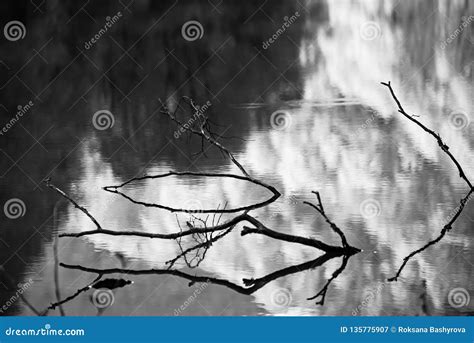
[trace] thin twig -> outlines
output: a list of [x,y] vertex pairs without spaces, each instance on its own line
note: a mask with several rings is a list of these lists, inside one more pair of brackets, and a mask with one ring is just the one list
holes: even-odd
[[395,276],[388,279],[389,282],[393,281],[397,281],[402,271],[408,262],[411,258],[425,250],[431,246],[439,242],[452,228],[452,226],[457,219],[459,217],[465,206],[465,205],[470,197],[474,192],[474,190],[471,189],[465,197],[461,199],[460,204],[457,210],[452,218],[443,228],[438,236],[434,239],[430,241],[422,247],[414,251],[405,257],[402,264],[398,270]]
[[317,298],[320,297],[320,300],[316,302],[316,305],[320,305],[323,306],[325,301],[326,294],[330,285],[342,272],[346,267],[349,256],[345,255],[341,258],[343,259],[340,267],[332,274],[331,278],[327,280],[327,281],[321,290],[314,296],[307,299],[308,300],[312,300]]
[[407,114],[403,108],[400,102],[396,96],[391,85],[391,81],[387,82],[389,83],[381,82],[381,84],[389,88],[390,92],[398,107],[400,113],[423,129],[423,130],[431,135],[436,139],[438,144],[441,148],[449,157],[456,166],[459,172],[459,176],[466,182],[470,189],[474,188],[473,187],[459,163],[449,150],[449,148],[443,141],[440,135],[431,130],[421,123],[411,115]]
[[98,230],[102,230],[101,226],[97,221],[89,212],[87,209],[81,206],[68,195],[63,191],[51,183],[49,179],[48,179],[44,181],[48,187],[54,190],[55,191],[70,202],[78,209],[88,216],[92,222],[96,225],[97,229]]
[[344,234],[340,228],[334,223],[333,223],[325,213],[324,209],[319,192],[315,191],[311,191],[317,196],[318,204],[319,205],[315,205],[309,202],[305,201],[303,202],[306,204],[312,207],[317,210],[330,226],[333,230],[334,232],[340,236],[342,243],[343,247],[348,247],[349,245]]
[[48,308],[49,309],[53,310],[57,307],[59,306],[59,307],[68,302],[72,300],[78,296],[82,293],[88,291],[95,283],[101,279],[103,275],[99,274],[94,280],[85,286],[77,290],[75,293],[68,297],[62,300],[58,300],[57,302],[51,304]]

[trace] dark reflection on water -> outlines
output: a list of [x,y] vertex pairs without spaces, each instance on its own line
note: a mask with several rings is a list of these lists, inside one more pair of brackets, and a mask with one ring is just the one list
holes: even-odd
[[[247,315],[258,314],[325,315],[372,315],[465,314],[474,311],[471,304],[458,308],[449,305],[449,291],[462,287],[472,294],[474,205],[469,202],[453,230],[439,243],[409,263],[398,283],[386,283],[406,255],[437,235],[467,189],[455,169],[431,137],[397,114],[392,100],[380,81],[391,81],[406,109],[442,136],[473,180],[473,125],[467,125],[473,114],[473,37],[472,22],[449,42],[445,40],[474,12],[473,2],[427,1],[415,2],[357,2],[341,0],[328,2],[256,1],[212,3],[191,1],[136,1],[128,10],[116,2],[87,3],[44,3],[44,15],[20,4],[0,5],[9,20],[23,20],[28,34],[22,42],[1,41],[1,126],[10,121],[16,107],[34,101],[32,109],[1,137],[1,204],[14,197],[25,201],[26,215],[14,220],[2,216],[0,261],[16,283],[33,282],[24,294],[37,308],[44,308],[56,300],[53,240],[56,234],[94,229],[88,218],[41,184],[48,176],[81,203],[108,229],[169,233],[177,231],[176,215],[164,211],[137,206],[115,194],[104,192],[100,187],[121,183],[137,175],[166,172],[170,170],[239,173],[214,147],[206,150],[207,157],[192,155],[200,150],[202,142],[185,134],[175,139],[177,127],[158,112],[160,98],[172,108],[180,96],[189,96],[199,104],[211,103],[206,113],[219,127],[219,133],[240,139],[225,139],[225,144],[252,175],[278,188],[282,195],[276,202],[251,213],[270,228],[293,235],[313,237],[333,245],[340,240],[303,201],[311,199],[311,189],[322,192],[326,211],[345,231],[348,241],[364,251],[352,257],[346,270],[333,282],[323,307],[306,299],[317,292],[340,266],[340,259],[332,259],[319,268],[277,279],[249,296],[213,284],[201,289],[195,301],[188,301],[198,288],[173,275],[127,276],[134,284],[114,290],[114,304],[99,312],[108,315],[172,315],[186,303],[181,315]],[[317,258],[314,249],[263,237],[241,236],[237,229],[215,244],[195,273],[238,283]],[[58,248],[60,262],[100,269],[110,268],[141,269],[159,268],[180,251],[175,241],[97,235],[84,238],[60,238]],[[227,180],[174,178],[165,183],[143,182],[126,190],[135,198],[171,204],[242,205],[266,198],[255,185]],[[78,270],[59,268],[60,293],[65,297],[91,282],[96,276]],[[67,315],[97,315],[99,311],[85,292],[63,307]],[[181,27],[187,20],[198,20],[204,28],[203,38],[190,42],[182,38]],[[112,111],[115,122],[111,129],[97,130],[91,122],[94,112],[103,109]],[[124,16],[88,50],[83,47],[118,10]],[[296,10],[301,16],[265,50],[261,47]],[[20,300],[9,305],[3,314],[32,315],[31,310]],[[2,281],[0,288],[1,305],[11,298],[16,290]],[[280,109],[286,122],[271,122],[271,114]],[[187,270],[181,260],[175,267]],[[285,295],[283,303],[275,295]]]

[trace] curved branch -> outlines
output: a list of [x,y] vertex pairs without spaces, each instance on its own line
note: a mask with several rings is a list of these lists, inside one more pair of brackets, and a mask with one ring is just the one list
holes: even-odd
[[391,85],[390,81],[387,83],[381,82],[381,84],[389,88],[391,94],[397,105],[399,109],[398,113],[400,113],[423,129],[423,130],[431,135],[436,139],[438,144],[441,148],[449,157],[456,166],[459,172],[459,176],[466,182],[470,189],[474,188],[473,187],[459,163],[451,153],[448,146],[444,143],[440,135],[436,133],[432,130],[428,128],[417,120],[412,116],[406,113],[397,97],[396,96]]
[[405,257],[402,264],[398,270],[395,276],[388,279],[389,282],[393,281],[397,281],[397,280],[405,266],[411,258],[425,250],[431,246],[439,242],[446,234],[448,232],[452,229],[452,226],[457,219],[459,217],[471,195],[474,193],[474,190],[471,189],[467,195],[460,201],[460,205],[451,220],[444,226],[439,235],[439,236],[432,240],[422,247],[414,251]]
[[73,233],[63,233],[58,236],[60,237],[78,237],[98,234],[102,234],[116,236],[133,236],[150,238],[165,239],[174,239],[189,235],[201,233],[209,233],[217,231],[223,230],[237,224],[245,219],[247,215],[245,214],[241,214],[226,222],[212,227],[204,228],[198,228],[194,227],[191,229],[184,231],[167,234],[154,233],[150,233],[138,231],[118,231],[103,229],[99,230],[95,230],[85,231]]
[[304,203],[312,207],[317,210],[330,226],[333,230],[334,232],[340,236],[343,247],[347,248],[349,245],[344,234],[340,228],[328,218],[328,217],[325,213],[324,208],[322,204],[319,192],[315,191],[311,192],[313,193],[317,196],[318,204],[319,205],[315,205],[309,202],[305,201]]
[[[132,178],[121,184],[116,186],[109,186],[103,187],[104,190],[109,192],[118,194],[122,196],[133,203],[147,207],[153,207],[167,210],[173,213],[176,212],[191,212],[195,211],[201,213],[234,213],[243,211],[247,211],[263,207],[272,203],[279,198],[280,194],[274,187],[266,184],[256,179],[251,178],[238,175],[230,174],[203,173],[193,172],[181,172],[169,171],[171,172],[154,175],[147,175]],[[218,209],[199,209],[193,210],[189,209],[175,208],[163,205],[138,201],[117,190],[132,182],[148,179],[152,179],[168,177],[169,176],[194,176],[217,177],[224,177],[237,179],[253,183],[263,187],[273,193],[272,197],[262,202],[246,206],[227,209],[228,208]]]
[[394,277],[388,279],[388,281],[397,281],[402,271],[411,258],[427,249],[429,247],[439,242],[444,237],[447,232],[451,230],[453,225],[460,215],[464,208],[466,203],[471,195],[474,191],[473,187],[459,163],[451,153],[448,146],[442,140],[441,136],[421,123],[411,115],[407,114],[395,94],[391,85],[390,81],[387,83],[381,82],[382,85],[387,86],[398,107],[398,112],[416,124],[436,139],[439,146],[448,156],[456,166],[458,170],[460,178],[464,180],[470,189],[469,193],[460,201],[460,205],[457,209],[454,216],[451,219],[443,228],[439,236],[422,247],[414,251],[405,257],[402,264]]
[[75,208],[79,209],[81,211],[87,216],[88,216],[91,221],[96,225],[97,229],[98,230],[102,230],[101,226],[95,218],[89,213],[87,209],[81,206],[68,195],[63,191],[55,186],[51,183],[49,178],[44,181],[47,187],[49,187],[73,204]]

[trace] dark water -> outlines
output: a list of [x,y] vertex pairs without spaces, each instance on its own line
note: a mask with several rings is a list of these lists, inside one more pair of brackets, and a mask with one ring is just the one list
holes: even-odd
[[[176,133],[177,126],[159,112],[161,98],[172,109],[182,96],[189,96],[199,105],[210,103],[207,113],[219,134],[233,138],[221,140],[251,175],[277,188],[283,196],[270,205],[250,213],[272,230],[300,236],[312,237],[336,246],[340,241],[321,216],[302,201],[315,201],[312,191],[320,191],[326,213],[344,231],[350,244],[364,251],[349,258],[347,266],[329,286],[323,307],[306,298],[314,296],[341,265],[342,257],[334,258],[320,266],[277,278],[249,296],[224,286],[211,283],[191,283],[178,275],[106,275],[102,279],[123,278],[134,283],[111,290],[114,304],[104,307],[94,305],[94,289],[87,290],[62,306],[66,315],[414,315],[468,314],[474,311],[472,300],[453,306],[449,294],[461,288],[468,297],[473,295],[474,256],[473,251],[474,204],[469,202],[452,230],[439,242],[410,261],[398,282],[387,283],[406,255],[437,236],[468,188],[434,139],[396,112],[396,105],[381,81],[390,81],[407,111],[442,136],[468,175],[474,179],[473,97],[474,15],[474,1],[335,1],[228,1],[219,3],[190,1],[136,1],[127,8],[119,2],[101,3],[45,2],[37,9],[30,3],[1,4],[3,24],[13,19],[24,22],[27,34],[21,41],[1,40],[1,126],[9,122],[18,106],[34,105],[1,137],[0,204],[19,198],[24,204],[24,215],[14,220],[2,213],[0,260],[5,269],[0,286],[0,304],[8,304],[2,314],[33,315],[25,300],[39,310],[74,293],[98,277],[94,273],[57,266],[58,262],[90,268],[142,270],[166,268],[164,263],[181,252],[176,240],[100,235],[58,239],[56,259],[53,243],[57,234],[95,229],[89,218],[41,182],[46,177],[90,211],[106,230],[174,233],[189,219],[189,215],[136,205],[121,196],[101,190],[103,186],[117,185],[135,176],[180,171],[239,174],[239,170],[215,148],[205,145],[206,156],[193,154],[201,150],[201,140]],[[259,235],[240,236],[242,224],[212,246],[198,267],[190,270],[181,258],[173,268],[194,275],[227,280],[243,286],[242,279],[256,278],[315,259],[323,254],[316,249]],[[135,200],[191,209],[243,206],[268,199],[268,191],[246,181],[222,178],[174,177],[146,180],[125,186],[124,192]],[[180,28],[189,20],[197,20],[203,27],[202,37],[192,42],[184,39]],[[101,131],[94,126],[93,114],[102,109],[112,112],[114,126]],[[122,16],[88,50],[84,47],[119,10]],[[264,45],[286,22],[292,21],[268,47]],[[21,287],[24,299],[9,300]],[[190,247],[193,240],[183,239],[182,244]],[[224,214],[222,222],[237,214]],[[58,308],[48,314],[60,315]]]

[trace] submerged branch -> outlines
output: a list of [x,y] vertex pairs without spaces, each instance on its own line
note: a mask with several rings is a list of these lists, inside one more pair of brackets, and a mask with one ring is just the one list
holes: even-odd
[[330,226],[333,230],[334,232],[340,236],[343,247],[349,247],[349,244],[348,244],[345,236],[340,228],[334,223],[333,223],[325,213],[324,208],[322,204],[319,192],[315,191],[311,192],[313,193],[317,196],[318,204],[319,205],[315,205],[309,202],[305,201],[304,203],[312,207],[317,210]]
[[412,252],[404,258],[402,263],[395,276],[388,279],[388,281],[397,281],[402,271],[411,258],[427,249],[429,247],[437,243],[445,236],[447,232],[451,230],[453,225],[462,212],[469,198],[474,191],[473,187],[466,175],[460,164],[451,153],[448,146],[443,141],[440,135],[427,127],[420,122],[411,115],[407,114],[394,92],[390,82],[386,83],[380,83],[388,88],[399,109],[398,112],[416,124],[436,139],[438,144],[443,152],[445,152],[451,160],[456,166],[458,170],[460,178],[464,180],[470,189],[469,193],[460,201],[460,205],[451,219],[443,228],[439,236],[422,247]]
[[214,277],[193,275],[174,269],[146,269],[142,270],[132,269],[113,268],[109,269],[99,269],[86,267],[79,265],[72,265],[61,263],[60,266],[69,269],[93,273],[100,275],[116,274],[139,275],[173,275],[189,280],[191,285],[195,283],[209,283],[224,286],[242,294],[249,295],[258,290],[270,282],[282,277],[301,272],[318,267],[330,260],[336,257],[343,256],[339,253],[327,253],[315,259],[307,262],[306,262],[281,269],[259,278],[255,279],[243,279],[244,285],[250,287],[244,287],[228,280]]
[[341,265],[332,275],[330,279],[328,279],[326,283],[320,291],[314,296],[307,299],[307,300],[311,300],[316,299],[320,296],[320,300],[316,302],[316,305],[320,305],[323,306],[325,301],[325,299],[328,289],[330,285],[343,271],[346,268],[348,260],[350,256],[349,255],[345,255],[341,258],[343,258]]
[[[175,114],[177,109],[173,115],[168,109],[166,105],[162,103],[163,108],[161,112],[169,117],[173,121],[179,125],[183,129],[204,139],[216,147],[222,152],[229,157],[229,158],[238,168],[246,177],[251,178],[249,174],[242,165],[241,165],[230,151],[215,139],[212,137],[213,135],[209,128],[208,119],[204,114],[199,114],[199,109],[195,105],[192,99],[188,97],[183,97],[193,109],[198,118],[202,117],[201,124],[198,131],[189,125],[183,123],[176,118]],[[178,103],[178,107],[181,105]]]
[[265,235],[272,238],[288,242],[300,244],[308,246],[327,252],[340,252],[344,253],[359,252],[360,250],[356,248],[350,246],[342,247],[329,245],[323,242],[313,238],[309,238],[298,236],[288,234],[275,231],[268,228],[258,220],[250,216],[245,219],[256,227],[252,228],[244,225],[241,235],[253,234],[252,233]]
[[78,209],[88,216],[91,221],[96,225],[97,229],[98,230],[102,230],[101,226],[95,218],[89,213],[87,209],[79,205],[79,204],[63,191],[54,185],[50,182],[50,179],[48,179],[43,182],[45,182],[47,186],[55,191],[74,205],[74,207]]
[[139,177],[134,177],[119,185],[102,187],[104,190],[109,192],[118,194],[125,198],[133,203],[147,207],[153,207],[163,209],[173,213],[176,212],[192,212],[192,209],[179,208],[175,208],[163,205],[138,201],[118,190],[133,182],[149,179],[165,178],[171,176],[193,176],[216,177],[223,177],[236,179],[250,182],[263,187],[270,191],[273,195],[268,199],[262,202],[250,205],[233,208],[211,209],[196,209],[195,211],[202,213],[234,213],[244,211],[248,211],[266,206],[278,199],[280,194],[274,187],[266,184],[258,180],[244,176],[229,174],[202,173],[196,172],[181,172],[169,171],[171,172],[154,175],[146,175]]
[[[99,274],[94,280],[85,286],[79,289],[72,295],[56,302],[51,304],[48,308],[49,309],[53,310],[57,307],[61,307],[64,304],[74,299],[82,293],[87,291],[92,288],[93,285],[103,277],[103,275]],[[60,267],[64,264],[60,263]]]
[[139,231],[117,231],[104,229],[98,230],[92,230],[73,233],[63,233],[58,236],[60,237],[78,237],[98,234],[102,234],[116,236],[133,236],[150,238],[165,239],[175,239],[189,235],[200,233],[208,233],[223,230],[237,224],[245,219],[247,215],[245,214],[241,214],[224,223],[212,227],[204,228],[198,228],[194,227],[188,230],[168,234],[152,233],[145,232]]
[[474,192],[474,189],[471,189],[465,197],[461,199],[460,204],[451,220],[445,225],[438,236],[434,239],[430,241],[422,247],[412,252],[404,258],[402,264],[398,270],[395,276],[388,279],[388,281],[397,281],[402,271],[408,262],[411,258],[425,250],[431,246],[439,242],[452,228],[452,226],[462,212],[468,200]]

